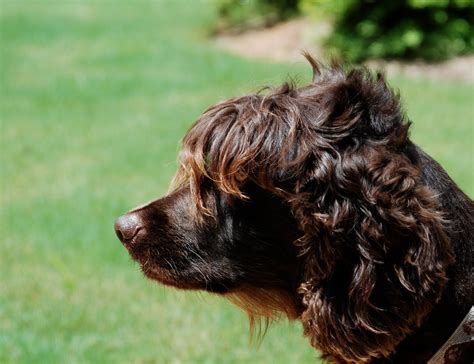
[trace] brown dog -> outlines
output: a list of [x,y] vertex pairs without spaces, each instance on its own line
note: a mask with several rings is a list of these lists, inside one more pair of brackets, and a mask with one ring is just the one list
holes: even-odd
[[408,139],[409,125],[400,109],[399,101],[380,75],[374,76],[363,70],[344,71],[337,66],[324,70],[308,55],[315,76],[311,84],[297,89],[287,84],[264,93],[234,98],[210,107],[190,129],[184,139],[174,191],[165,197],[131,211],[116,221],[115,228],[118,236],[134,259],[139,262],[146,276],[164,284],[185,289],[198,289],[224,294],[247,311],[252,323],[255,317],[273,318],[282,313],[302,321],[305,334],[327,360],[337,362],[370,362],[425,363],[444,344],[474,303],[472,288],[474,204],[456,185],[439,165]]

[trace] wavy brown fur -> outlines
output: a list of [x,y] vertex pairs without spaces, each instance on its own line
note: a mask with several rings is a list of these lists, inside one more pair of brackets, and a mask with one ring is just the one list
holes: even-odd
[[199,289],[223,295],[246,311],[252,327],[268,323],[283,315],[302,321],[305,334],[326,359],[333,362],[426,363],[448,338],[473,304],[474,259],[472,246],[474,239],[474,203],[456,185],[439,165],[408,139],[409,124],[401,111],[398,96],[392,92],[380,74],[374,75],[364,69],[346,70],[336,65],[326,69],[308,56],[315,78],[309,85],[298,88],[290,84],[222,102],[209,108],[190,129],[184,139],[174,190],[166,196],[135,209],[118,219],[115,226],[118,236],[146,276],[163,284],[183,289]]
[[[326,358],[346,362],[367,362],[375,358],[388,357],[405,337],[416,329],[440,298],[446,281],[446,269],[453,261],[451,245],[444,231],[445,222],[440,211],[436,193],[422,183],[419,170],[405,154],[409,124],[400,110],[399,99],[388,87],[380,74],[374,77],[365,70],[353,70],[347,73],[337,66],[322,72],[317,62],[307,56],[315,75],[314,83],[299,89],[286,84],[265,94],[250,95],[222,102],[208,109],[190,130],[184,139],[176,181],[179,185],[189,180],[194,201],[202,213],[210,213],[201,197],[202,180],[211,179],[222,192],[243,199],[247,197],[241,186],[250,181],[288,202],[303,234],[295,243],[303,262],[302,277],[298,290],[303,304],[301,315],[305,333],[314,347],[322,351]],[[266,302],[261,302],[263,313],[266,309]]]

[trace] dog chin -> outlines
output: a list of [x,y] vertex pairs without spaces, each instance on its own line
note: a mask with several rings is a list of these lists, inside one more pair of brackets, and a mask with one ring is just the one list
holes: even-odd
[[203,289],[205,285],[191,282],[185,279],[180,279],[177,277],[170,271],[164,268],[157,266],[151,266],[145,263],[140,262],[142,271],[145,276],[150,279],[160,284],[181,289],[192,290],[198,290]]
[[228,293],[235,288],[233,284],[226,284],[215,282],[207,282],[196,280],[192,280],[185,277],[177,277],[170,271],[165,268],[155,266],[151,267],[148,265],[141,264],[141,269],[144,275],[148,278],[155,281],[159,284],[185,290],[203,290],[211,293],[222,294]]
[[171,272],[170,272],[163,268],[157,267],[150,267],[140,262],[142,271],[145,276],[150,279],[156,281],[161,284],[169,286],[177,287],[181,288],[181,286],[174,277],[173,279]]

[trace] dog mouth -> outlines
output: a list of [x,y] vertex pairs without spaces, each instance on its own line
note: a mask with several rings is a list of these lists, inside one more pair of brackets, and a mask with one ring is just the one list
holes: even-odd
[[151,264],[144,262],[140,262],[142,272],[147,278],[157,282],[157,283],[176,288],[190,290],[199,290],[207,288],[207,283],[196,280],[193,278],[184,276],[175,269],[177,268],[170,268],[155,264]]
[[155,249],[150,248],[148,249],[144,248],[136,249],[131,244],[130,248],[127,248],[132,259],[139,264],[142,272],[144,276],[159,283],[167,285],[176,286],[178,277],[176,269],[170,259],[157,259]]
[[184,259],[177,257],[170,257],[166,256],[153,245],[137,241],[132,241],[126,248],[132,259],[138,263],[143,273],[146,277],[166,285],[179,286],[183,285],[179,283],[182,274],[185,270],[186,262]]
[[198,269],[193,269],[192,263],[183,257],[165,257],[162,255],[157,256],[159,253],[156,249],[152,248],[147,249],[142,247],[134,250],[133,245],[129,251],[132,259],[138,263],[144,276],[149,279],[163,285],[186,290],[204,290],[216,293],[226,293],[233,285],[230,283],[220,283],[215,281],[209,272],[204,272],[202,268]]
[[133,239],[129,244],[125,246],[128,252],[132,259],[141,265],[143,271],[145,272],[154,268],[155,267],[160,267],[159,261],[161,257],[158,251],[153,245],[137,241],[137,239]]

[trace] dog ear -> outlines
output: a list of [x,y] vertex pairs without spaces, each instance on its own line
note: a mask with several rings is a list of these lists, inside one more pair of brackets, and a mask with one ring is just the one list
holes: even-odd
[[447,279],[444,271],[453,259],[449,242],[444,232],[444,221],[439,212],[435,194],[422,184],[419,169],[402,154],[380,145],[349,149],[335,156],[331,151],[320,153],[312,173],[313,178],[302,187],[292,202],[295,215],[300,222],[304,235],[298,242],[304,265],[304,278],[299,290],[303,299],[304,311],[301,317],[305,332],[314,347],[321,350],[326,357],[349,362],[369,361],[374,358],[388,356],[405,336],[418,327],[440,297]]

